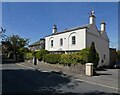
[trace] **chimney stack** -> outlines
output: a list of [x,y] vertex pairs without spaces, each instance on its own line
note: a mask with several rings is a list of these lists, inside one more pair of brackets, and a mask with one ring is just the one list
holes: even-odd
[[96,16],[95,18],[95,12],[93,11],[91,11],[91,14],[89,18],[89,23],[91,24],[95,24],[95,20]]
[[101,23],[101,31],[106,31],[106,24],[103,20]]
[[52,33],[55,34],[57,31],[57,26],[54,24]]

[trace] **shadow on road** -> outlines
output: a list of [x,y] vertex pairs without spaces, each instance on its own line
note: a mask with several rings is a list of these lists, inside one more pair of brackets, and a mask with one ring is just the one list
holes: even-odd
[[99,73],[97,72],[94,76],[106,75],[113,75],[111,74],[103,73]]
[[2,81],[3,85],[2,83],[3,89],[2,87],[3,94],[8,93],[14,93],[12,94],[21,93],[40,93],[38,92],[47,93],[57,93],[61,91],[58,90],[57,92],[57,90],[59,87],[68,83],[71,81],[70,78],[70,77],[60,74],[62,73],[58,74],[51,72],[43,72],[36,70],[31,70],[25,69],[27,70],[20,69],[18,70],[3,70],[2,73]]
[[[7,70],[2,70],[2,92],[3,94],[1,95],[119,95],[114,93],[113,94],[96,91],[92,92],[80,93],[67,92],[65,93],[59,90],[60,87],[66,85],[71,82],[71,77],[63,74],[62,72],[44,72],[36,70],[32,70],[28,69],[24,70],[24,69],[13,70],[5,69]],[[78,85],[76,84],[74,85],[72,86],[74,87],[76,85]]]
[[2,59],[2,64],[12,64],[18,62],[13,59],[9,59],[5,58],[7,59]]

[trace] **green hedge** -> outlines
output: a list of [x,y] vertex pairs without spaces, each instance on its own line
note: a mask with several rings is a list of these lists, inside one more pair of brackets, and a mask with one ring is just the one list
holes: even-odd
[[81,60],[81,64],[85,64],[89,62],[89,54],[90,48],[86,48],[77,53],[81,58],[82,62]]
[[40,61],[42,61],[44,55],[49,53],[47,50],[43,49],[40,50],[35,53],[35,57]]
[[85,64],[89,62],[90,62],[94,63],[94,67],[97,67],[99,60],[99,56],[96,50],[95,49],[94,43],[93,46],[91,45],[93,47],[87,48],[86,48],[82,50],[79,52],[72,54],[47,54],[43,56],[43,61],[49,63],[53,64],[58,63],[65,65],[77,64],[78,63]]
[[43,61],[49,63],[53,64],[58,63],[60,58],[60,54],[47,54],[43,56]]
[[74,64],[81,63],[82,59],[81,58],[78,54],[47,54],[43,56],[43,61],[49,63],[53,64],[58,63],[65,65],[69,65]]
[[25,59],[28,60],[32,59],[33,58],[33,54],[30,52],[25,54]]
[[81,63],[82,59],[81,58],[78,54],[63,54],[60,56],[59,63],[61,64],[68,65],[68,66],[72,64],[74,64]]

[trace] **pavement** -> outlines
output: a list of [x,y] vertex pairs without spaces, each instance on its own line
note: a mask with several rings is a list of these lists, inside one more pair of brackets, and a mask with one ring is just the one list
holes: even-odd
[[[3,92],[8,94],[9,93],[42,93],[40,92],[47,93],[52,93],[52,94],[57,92],[57,94],[55,95],[58,95],[58,93],[65,93],[68,95],[82,95],[79,93],[83,93],[86,95],[118,95],[114,93],[118,93],[118,69],[107,69],[103,71],[97,71],[98,75],[96,76],[91,77],[83,75],[73,70],[70,70],[69,67],[66,67],[42,63],[40,61],[39,64],[36,66],[31,63],[32,62],[27,63],[23,62],[25,63],[9,64],[2,64],[2,70],[3,88]],[[47,94],[38,94],[41,95],[49,95]]]

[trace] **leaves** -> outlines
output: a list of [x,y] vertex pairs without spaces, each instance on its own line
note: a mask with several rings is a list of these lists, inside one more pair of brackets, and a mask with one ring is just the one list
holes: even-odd
[[6,53],[12,53],[14,57],[14,59],[17,59],[17,55],[21,56],[21,54],[22,56],[21,51],[22,53],[21,48],[24,48],[27,44],[28,46],[29,40],[29,39],[19,37],[18,35],[11,35],[13,36],[9,36],[9,37],[5,39],[6,40],[2,42],[3,49],[5,52],[4,53],[8,52]]

